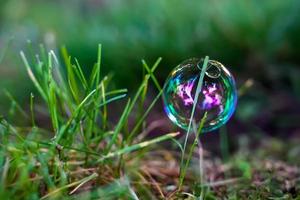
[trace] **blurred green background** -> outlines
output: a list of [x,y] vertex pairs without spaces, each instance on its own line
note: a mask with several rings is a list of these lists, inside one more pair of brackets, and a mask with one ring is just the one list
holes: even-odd
[[[37,49],[40,43],[45,44],[48,49],[52,49],[59,53],[62,45],[66,46],[72,56],[77,57],[88,74],[91,70],[96,59],[98,42],[103,44],[103,70],[105,74],[112,73],[116,87],[128,88],[132,92],[141,81],[142,75],[141,58],[152,64],[159,57],[164,58],[156,73],[162,85],[171,69],[187,58],[209,55],[211,59],[220,61],[232,71],[240,88],[249,79],[254,80],[254,85],[239,100],[238,108],[235,117],[230,125],[234,127],[236,133],[247,132],[264,132],[283,136],[290,135],[300,135],[300,33],[300,0],[225,0],[221,1],[213,0],[192,0],[186,1],[172,0],[74,0],[70,1],[56,0],[0,0],[0,89],[8,89],[22,105],[28,106],[30,92],[33,87],[28,78],[24,67],[19,55],[20,50],[26,50],[26,43],[29,39]],[[1,90],[0,107],[2,113],[7,113],[10,103]]]

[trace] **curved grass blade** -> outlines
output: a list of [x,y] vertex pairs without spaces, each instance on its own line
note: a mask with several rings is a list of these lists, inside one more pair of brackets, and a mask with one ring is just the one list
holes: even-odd
[[96,163],[99,163],[109,158],[116,157],[114,156],[119,156],[124,154],[129,153],[133,151],[141,149],[151,145],[157,143],[173,138],[180,134],[179,132],[174,132],[176,133],[170,133],[156,138],[148,141],[143,142],[126,147],[121,149],[114,152],[109,153],[104,156],[96,161]]

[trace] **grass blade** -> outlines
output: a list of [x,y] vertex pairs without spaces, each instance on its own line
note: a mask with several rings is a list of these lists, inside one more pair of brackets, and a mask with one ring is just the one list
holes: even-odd
[[52,75],[52,56],[50,52],[48,55],[48,76],[49,90],[49,94],[48,105],[50,112],[52,122],[55,133],[59,130],[58,114],[57,109],[57,108],[56,89]]
[[34,110],[34,97],[33,93],[31,93],[30,98],[30,108],[31,116],[32,126],[35,127],[36,127],[35,119]]
[[73,96],[73,97],[78,104],[80,102],[78,85],[77,84],[74,72],[74,68],[72,64],[71,63],[71,57],[69,56],[67,51],[65,47],[62,48],[62,53],[65,63],[67,69],[67,73],[68,79],[69,87]]
[[145,111],[143,115],[136,124],[130,134],[127,140],[130,144],[132,141],[132,139],[137,132],[139,128],[142,124],[147,116],[161,96],[163,92],[163,91],[162,89],[159,93],[148,107],[146,111]]
[[86,79],[83,72],[81,67],[77,59],[75,58],[76,65],[75,66],[75,71],[83,86],[85,90],[89,89],[89,87]]
[[158,90],[161,91],[162,89],[162,88],[159,83],[157,79],[156,78],[153,73],[154,73],[155,70],[158,66],[162,59],[161,57],[157,59],[157,60],[151,69],[149,67],[145,61],[146,60],[142,60],[143,65],[144,67],[147,71],[154,83]]
[[112,146],[116,141],[117,137],[121,130],[121,129],[123,126],[130,112],[129,107],[130,109],[130,99],[129,99],[119,121],[115,129],[111,140],[109,144],[108,145],[106,152],[109,152]]
[[[207,55],[204,60],[203,64],[198,82],[194,99],[192,111],[191,116],[189,122],[188,128],[183,147],[183,153],[181,158],[180,177],[181,177],[180,179],[179,188],[181,188],[185,174],[185,166],[183,166],[185,152],[187,144],[187,142],[191,128],[191,124],[192,125],[195,112],[196,105],[197,105],[200,92],[201,92],[203,83],[204,77],[206,70],[208,64],[209,58]],[[188,163],[187,161],[186,166]]]
[[27,70],[29,76],[37,89],[42,97],[47,101],[47,96],[43,89],[42,88],[40,84],[37,80],[33,72],[32,71],[30,66],[23,51],[21,51],[20,54],[23,61]]
[[191,128],[191,127],[193,120],[195,112],[195,109],[198,102],[198,98],[200,93],[202,89],[202,87],[203,81],[207,66],[209,59],[207,55],[204,60],[200,75],[198,82],[194,99],[192,111],[191,116],[189,122],[187,133],[185,139],[184,145],[183,147],[183,151],[185,154],[186,144],[187,146],[187,141]]
[[116,157],[114,156],[119,156],[123,154],[129,153],[133,151],[135,151],[160,142],[173,138],[179,135],[181,133],[177,132],[175,133],[170,133],[156,138],[151,140],[147,141],[132,145],[133,146],[126,147],[121,149],[114,152],[109,153],[101,158],[97,160],[97,163],[101,162],[109,158]]
[[71,124],[72,121],[76,118],[78,114],[82,109],[83,107],[91,97],[95,94],[96,90],[96,89],[94,90],[87,95],[78,106],[74,112],[73,111],[72,115],[68,121],[66,125],[61,131],[59,134],[54,137],[55,142],[58,143],[65,133]]
[[59,192],[71,187],[76,186],[74,185],[79,185],[73,190],[72,193],[75,189],[79,189],[77,187],[80,186],[79,187],[89,181],[99,176],[98,175],[97,173],[93,173],[93,174],[79,181],[74,182],[64,186],[60,188],[58,188],[47,194],[41,198],[41,200],[46,199],[58,193]]
[[179,190],[181,189],[186,173],[188,166],[192,157],[192,155],[196,146],[197,142],[198,144],[198,139],[200,135],[202,129],[206,120],[207,116],[207,112],[206,111],[202,119],[201,120],[198,130],[195,136],[195,139],[190,149],[187,160],[182,170],[181,170],[179,182]]
[[15,99],[9,91],[5,90],[4,91],[4,92],[11,102],[15,104],[17,109],[18,109],[21,114],[26,118],[30,118],[29,117],[22,107],[20,105]]

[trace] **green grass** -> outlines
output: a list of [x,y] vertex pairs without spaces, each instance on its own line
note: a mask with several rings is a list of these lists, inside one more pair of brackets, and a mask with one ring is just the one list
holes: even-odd
[[[42,199],[64,197],[74,193],[89,182],[101,182],[101,173],[96,171],[90,175],[74,177],[70,175],[77,168],[70,163],[75,159],[81,169],[94,167],[96,169],[106,165],[113,170],[112,179],[117,179],[128,175],[117,171],[117,169],[121,170],[131,151],[137,153],[142,149],[160,142],[176,137],[179,133],[165,133],[153,139],[145,139],[145,141],[137,141],[133,139],[141,130],[141,125],[155,103],[161,95],[162,90],[153,73],[158,66],[161,58],[154,63],[153,67],[149,68],[146,62],[142,62],[147,71],[143,81],[133,98],[126,98],[126,89],[111,89],[108,84],[108,76],[101,77],[101,45],[99,45],[97,61],[90,77],[85,77],[78,60],[69,56],[66,48],[62,48],[62,56],[65,64],[60,63],[53,51],[46,52],[45,48],[41,46],[39,56],[29,55],[33,59],[29,61],[24,52],[20,53],[29,76],[37,90],[39,95],[45,103],[52,126],[51,130],[45,130],[38,126],[38,120],[35,113],[34,94],[30,94],[30,118],[8,91],[7,93],[15,108],[11,112],[11,119],[20,113],[31,120],[32,127],[27,128],[14,126],[3,118],[1,124],[2,167],[2,176],[1,197],[8,198],[15,196],[16,192],[19,192],[18,198],[38,198]],[[131,131],[127,125],[129,117],[134,111],[139,99],[144,103],[150,76],[160,93],[144,113],[136,114],[142,116]],[[127,102],[116,125],[111,126],[107,120],[107,105],[125,98]],[[62,66],[66,67],[66,74],[63,74]],[[129,184],[126,189],[133,192]],[[20,171],[19,170],[21,166],[25,167]],[[131,194],[132,198],[137,195]],[[74,59],[75,64],[71,63]]]
[[190,161],[191,156],[194,150],[195,145],[205,121],[206,117],[206,112],[200,123],[198,131],[194,131],[196,136],[195,139],[195,141],[192,146],[190,151],[189,156],[185,165],[184,162],[184,158],[186,147],[190,132],[191,132],[193,123],[195,123],[193,119],[194,119],[194,117],[196,106],[198,103],[198,101],[199,95],[202,89],[203,81],[204,77],[207,67],[209,61],[209,57],[207,56],[206,56],[203,62],[203,66],[202,66],[200,71],[199,78],[197,85],[191,114],[187,131],[184,142],[183,147],[181,162],[181,171],[180,178],[179,189],[181,189],[186,172],[187,167]]
[[[97,62],[90,77],[86,77],[77,59],[72,64],[72,59],[68,54],[66,48],[61,48],[65,64],[60,64],[53,50],[46,54],[43,45],[38,58],[43,58],[29,61],[23,52],[20,52],[29,76],[46,105],[52,126],[51,130],[44,130],[37,125],[38,121],[34,112],[34,94],[30,96],[31,123],[33,127],[24,129],[20,127],[15,127],[5,120],[1,121],[1,155],[5,170],[1,170],[2,176],[1,197],[6,198],[14,196],[16,192],[20,192],[19,198],[49,198],[67,195],[70,188],[72,194],[83,185],[95,179],[101,179],[101,174],[96,172],[84,178],[77,177],[71,178],[69,174],[76,169],[69,162],[75,158],[70,158],[71,152],[75,155],[77,162],[82,162],[82,168],[96,167],[108,165],[113,169],[116,161],[120,162],[124,159],[123,154],[127,154],[174,137],[179,133],[163,134],[156,138],[144,141],[132,141],[142,122],[138,122],[132,132],[125,129],[128,119],[139,99],[146,99],[144,90],[147,86],[150,74],[146,74],[144,80],[132,100],[126,97],[127,89],[110,89],[108,83],[109,76],[101,76],[101,46],[99,44]],[[126,98],[127,103],[116,126],[110,126],[107,120],[107,104]],[[8,91],[7,95],[13,103],[14,107],[11,112],[12,118],[19,113],[27,117],[27,115]],[[37,180],[31,184],[30,176],[34,176]],[[114,171],[115,178],[122,178],[118,173]],[[62,66],[66,66],[66,76],[63,72]],[[26,167],[19,172],[19,166]],[[158,66],[159,60],[155,63],[154,68]],[[148,114],[150,110],[142,117],[143,120]],[[42,184],[45,189],[39,189]],[[126,189],[132,191],[128,185]],[[28,57],[34,58],[33,54]],[[14,189],[10,190],[13,184]]]
[[[102,48],[99,44],[97,60],[90,75],[85,74],[79,59],[73,58],[68,54],[67,49],[63,47],[61,53],[63,63],[53,51],[48,51],[41,45],[36,57],[29,48],[29,53],[20,52],[28,74],[36,89],[36,94],[30,93],[28,97],[28,107],[24,110],[13,96],[7,91],[6,93],[12,104],[8,117],[0,117],[0,199],[168,199],[180,199],[184,198],[197,199],[215,199],[221,197],[218,189],[226,186],[226,196],[232,199],[243,199],[246,195],[250,199],[262,199],[266,196],[279,197],[291,197],[280,186],[281,182],[268,171],[259,171],[268,183],[265,187],[254,187],[252,180],[256,169],[253,157],[238,153],[229,157],[226,129],[222,129],[222,136],[221,147],[226,163],[216,161],[215,158],[204,155],[202,145],[199,138],[203,124],[206,119],[205,115],[198,127],[193,122],[193,113],[185,141],[182,145],[177,138],[180,132],[160,133],[154,139],[146,134],[148,125],[145,119],[149,115],[162,94],[162,89],[154,73],[161,61],[159,57],[151,67],[142,59],[142,65],[144,69],[143,80],[132,97],[128,97],[126,88],[116,89],[110,84],[112,77],[101,73],[101,56]],[[206,56],[197,88],[197,95],[201,90],[201,85],[208,60]],[[157,88],[157,94],[150,102],[146,102],[149,87]],[[212,170],[208,166],[215,168],[214,173],[220,173],[223,178],[207,179]],[[47,126],[41,124],[42,112],[47,112]],[[21,126],[14,122],[14,118],[23,118],[25,126]],[[194,132],[195,136],[192,142],[188,143],[189,132]],[[118,118],[114,123],[110,119],[111,114]],[[117,105],[121,110],[110,107]],[[237,192],[244,189],[244,193]],[[247,194],[251,190],[253,194]]]

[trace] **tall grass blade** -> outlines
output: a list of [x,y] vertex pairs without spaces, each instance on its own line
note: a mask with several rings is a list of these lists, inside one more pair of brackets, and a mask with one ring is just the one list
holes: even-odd
[[119,121],[114,131],[112,138],[109,143],[107,148],[106,152],[109,152],[113,144],[115,144],[117,137],[121,130],[121,129],[125,123],[125,119],[126,121],[129,114],[130,110],[129,111],[130,107],[130,101],[131,103],[130,99],[129,99]]
[[27,70],[29,76],[34,84],[36,88],[39,92],[40,94],[43,98],[43,99],[47,101],[48,97],[42,88],[40,84],[37,80],[33,72],[32,71],[27,59],[26,58],[26,57],[22,50],[20,53],[20,54],[23,61]]
[[184,171],[186,167],[183,166],[184,162],[184,160],[185,152],[189,135],[193,121],[196,106],[198,102],[199,95],[202,89],[203,82],[209,59],[209,58],[207,55],[204,60],[203,64],[198,82],[194,99],[193,106],[190,119],[189,122],[188,129],[186,134],[184,143],[183,148],[183,153],[181,158],[180,177],[181,175],[179,186],[179,188],[181,188],[185,173]]

